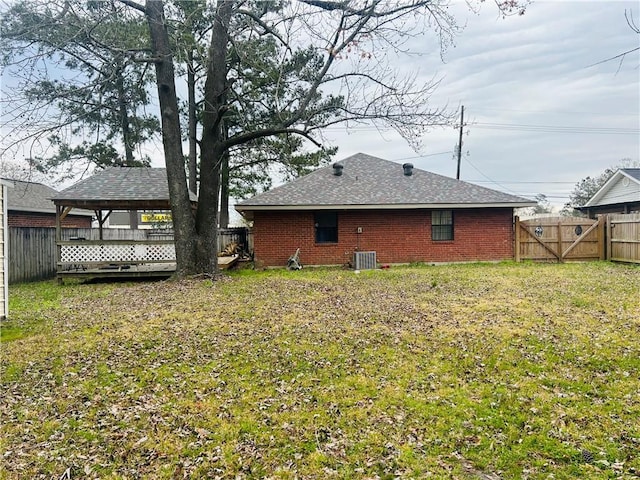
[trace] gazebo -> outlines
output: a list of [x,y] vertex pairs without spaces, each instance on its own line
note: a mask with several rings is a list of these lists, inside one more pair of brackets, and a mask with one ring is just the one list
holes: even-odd
[[[170,211],[170,206],[166,170],[162,168],[132,167],[110,167],[97,173],[60,192],[52,198],[56,208],[57,275],[58,281],[70,277],[127,277],[170,276],[175,270],[175,248],[172,234],[140,239],[104,239],[104,224],[114,210],[133,210]],[[63,220],[75,208],[94,211],[98,223],[97,238],[63,238],[61,225]],[[196,194],[190,193],[192,204],[195,208],[197,199]]]

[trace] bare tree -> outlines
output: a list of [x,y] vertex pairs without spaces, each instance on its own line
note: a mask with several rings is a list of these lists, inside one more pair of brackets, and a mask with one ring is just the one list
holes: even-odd
[[[394,128],[409,141],[414,143],[423,129],[446,123],[449,117],[441,110],[429,108],[428,99],[434,84],[419,85],[415,78],[397,75],[381,58],[372,61],[372,57],[385,48],[400,50],[410,25],[416,32],[425,28],[421,21],[414,22],[413,15],[421,13],[445,40],[453,33],[456,24],[438,4],[427,1],[398,4],[380,1],[369,4],[304,1],[294,5],[294,11],[269,11],[268,4],[221,1],[216,4],[208,54],[202,125],[199,203],[194,221],[189,207],[181,147],[173,61],[162,0],[150,0],[143,6],[128,0],[122,2],[144,13],[149,25],[155,62],[163,130],[163,137],[176,235],[179,274],[216,272],[217,257],[211,248],[217,237],[217,218],[221,169],[224,156],[230,149],[276,135],[299,135],[319,147],[320,143],[315,134],[328,126],[344,122],[379,121]],[[252,98],[244,84],[242,98],[234,90],[234,82],[241,79],[227,68],[227,58],[239,35],[274,37],[281,65],[276,82],[269,82],[273,89],[271,103],[243,108]],[[243,130],[230,134],[224,127],[225,115],[241,115],[246,111],[254,112],[250,131]],[[320,90],[335,84],[340,95],[320,96]],[[304,62],[309,66],[298,73],[291,67],[298,62]],[[296,89],[280,87],[284,82],[295,83]],[[346,67],[347,56],[350,52],[354,54]]]
[[0,164],[0,178],[45,184],[53,187],[56,183],[49,177],[35,169],[27,163],[7,160],[3,160]]
[[[213,273],[217,270],[216,242],[221,178],[226,160],[231,153],[265,148],[269,139],[301,138],[305,148],[321,151],[323,147],[322,129],[338,124],[348,126],[364,122],[384,128],[394,128],[411,146],[418,147],[422,134],[430,128],[449,124],[452,116],[442,108],[432,106],[428,100],[439,83],[434,79],[423,83],[415,73],[399,70],[392,60],[408,52],[411,40],[432,31],[440,40],[441,49],[445,49],[459,29],[454,18],[448,13],[446,0],[300,0],[296,2],[269,2],[245,0],[220,0],[209,6],[208,45],[200,52],[204,75],[201,104],[200,167],[200,185],[197,209],[194,216],[189,199],[182,146],[183,133],[176,87],[176,66],[181,60],[172,32],[184,23],[176,6],[161,0],[148,0],[143,4],[130,0],[116,0],[129,11],[124,16],[136,22],[135,12],[146,21],[150,42],[125,51],[138,62],[148,62],[154,65],[162,129],[162,136],[175,232],[178,275]],[[503,12],[521,13],[520,3],[511,0],[498,3]],[[67,0],[64,4],[73,9],[78,1]],[[255,48],[248,48],[252,43],[264,53],[256,54]]]
[[[589,67],[606,63],[611,61],[618,60],[619,61],[618,70],[621,68],[623,63],[627,56],[635,52],[640,51],[640,46],[636,46],[616,55],[595,63],[589,66]],[[627,25],[632,31],[638,35],[640,35],[640,27],[636,19],[634,18],[632,10],[625,10],[624,14]]]

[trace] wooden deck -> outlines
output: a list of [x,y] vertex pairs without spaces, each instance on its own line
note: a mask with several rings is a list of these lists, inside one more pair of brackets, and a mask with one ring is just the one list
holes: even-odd
[[[57,273],[58,282],[62,282],[64,279],[71,278],[82,279],[87,280],[101,278],[121,279],[136,278],[169,278],[176,272],[176,266],[175,262],[167,262],[165,263],[121,264],[115,264],[100,266],[89,266],[80,264],[74,265],[64,265],[59,267]],[[220,270],[225,270],[234,266],[238,262],[239,256],[230,256],[228,257],[218,257],[218,266]]]
[[174,274],[176,269],[176,264],[175,263],[157,263],[143,264],[121,265],[111,265],[100,267],[88,267],[81,265],[69,266],[57,270],[57,275],[58,281],[61,282],[65,279],[72,278],[88,280],[99,278],[124,279],[133,278],[168,278]]

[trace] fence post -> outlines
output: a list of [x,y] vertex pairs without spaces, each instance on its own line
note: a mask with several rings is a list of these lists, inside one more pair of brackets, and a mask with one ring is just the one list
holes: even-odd
[[606,257],[605,256],[606,249],[605,240],[605,231],[606,217],[602,216],[599,216],[598,219],[597,235],[598,247],[598,255],[600,261],[604,261]]
[[558,227],[558,234],[557,232],[558,238],[557,240],[558,244],[557,252],[558,254],[558,263],[562,263],[564,262],[563,251],[563,244],[562,225],[562,221],[560,220],[557,225]]
[[516,262],[520,262],[521,261],[520,254],[520,244],[521,240],[520,235],[520,220],[519,216],[515,216],[515,245],[514,258]]
[[612,238],[612,230],[611,219],[609,214],[607,214],[606,217],[606,258],[609,262],[611,260]]

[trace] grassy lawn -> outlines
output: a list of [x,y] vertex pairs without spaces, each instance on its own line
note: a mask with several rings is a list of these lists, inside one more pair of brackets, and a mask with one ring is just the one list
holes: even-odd
[[2,325],[1,479],[60,478],[68,468],[69,478],[191,478],[358,479],[431,478],[485,479],[640,478],[640,267],[593,263],[557,265],[507,264],[404,267],[358,274],[343,270],[240,272],[220,281],[201,280],[136,284],[57,285],[48,282],[11,288],[11,319]]

